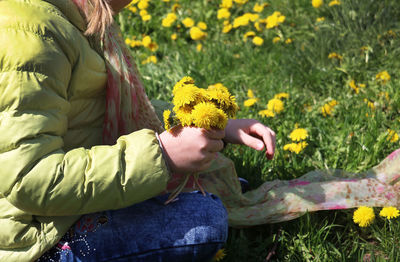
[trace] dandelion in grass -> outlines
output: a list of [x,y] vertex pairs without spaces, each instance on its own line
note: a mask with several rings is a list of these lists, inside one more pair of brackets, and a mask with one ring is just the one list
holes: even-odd
[[173,40],[176,40],[177,38],[177,34],[175,33],[174,32],[171,36],[172,41]]
[[197,43],[196,50],[199,52],[202,50],[203,46],[200,42],[198,45]]
[[285,44],[291,44],[293,41],[293,39],[291,38],[289,38],[285,40]]
[[149,14],[148,13],[146,10],[141,10],[140,13],[139,13],[142,19],[142,21],[143,21],[145,22],[150,20],[151,19],[151,15]]
[[226,256],[225,249],[219,249],[215,255],[212,261],[220,262],[218,261],[220,261]]
[[250,37],[254,37],[256,35],[254,31],[249,31],[245,33],[243,37],[243,41],[246,42],[247,42],[247,38]]
[[170,121],[171,111],[169,110],[164,110],[163,113],[164,126],[165,130],[168,130],[166,131],[170,130],[171,126]]
[[399,136],[396,131],[392,130],[393,129],[388,129],[387,132],[388,132],[387,141],[391,141],[389,142],[394,143],[398,141],[399,140]]
[[149,5],[149,0],[140,0],[137,5],[138,8],[141,9],[147,9]]
[[177,3],[175,3],[171,8],[172,12],[176,12],[177,10],[178,9],[182,7]]
[[317,23],[325,21],[325,17],[318,17],[316,20]]
[[207,28],[208,28],[206,23],[201,21],[197,23],[197,27],[201,29],[202,30],[207,30]]
[[268,16],[265,21],[266,23],[266,28],[269,29],[279,26],[279,24],[283,23],[284,22],[286,17],[279,12],[280,11],[275,11],[272,15]]
[[289,136],[292,141],[298,141],[305,140],[308,136],[308,131],[306,129],[302,128],[296,128],[291,132]]
[[391,78],[391,77],[387,71],[385,70],[386,71],[379,72],[376,76],[376,80],[383,84],[386,84]]
[[366,227],[368,226],[374,221],[375,217],[374,211],[373,208],[364,206],[361,206],[354,212],[353,217],[353,221],[361,227]]
[[204,39],[207,35],[207,33],[206,33],[199,28],[195,26],[193,26],[192,28],[191,26],[190,33],[190,37],[194,40],[200,40]]
[[268,109],[264,109],[266,110],[262,110],[258,112],[259,115],[263,117],[271,118],[275,116],[275,113],[272,111]]
[[343,58],[343,56],[335,52],[331,52],[328,56],[329,59],[333,59],[342,60]]
[[189,28],[193,27],[195,23],[194,20],[188,17],[186,17],[186,18],[182,20],[183,25],[187,28]]
[[379,215],[388,219],[397,218],[400,214],[399,210],[395,207],[389,206],[391,207],[385,207],[380,211]]
[[325,104],[320,108],[322,113],[324,117],[329,116],[331,116],[333,113],[335,106],[339,103],[335,100],[331,100],[331,101]]
[[289,151],[298,154],[304,150],[308,145],[309,144],[305,141],[301,141],[303,142],[296,143],[292,143],[284,145],[283,149],[286,151]]
[[342,3],[338,0],[334,0],[328,3],[330,4],[327,5],[332,6],[339,5]]
[[356,84],[354,79],[352,79],[349,84],[350,88],[354,90],[356,94],[358,94],[360,89]]
[[365,97],[364,101],[371,110],[375,110],[375,104],[367,99]]
[[237,28],[241,26],[246,26],[248,25],[250,21],[250,17],[243,15],[241,16],[240,16],[234,19],[233,24],[233,28]]
[[253,38],[252,42],[254,45],[261,46],[264,42],[264,40],[260,37],[257,36]]
[[220,8],[225,8],[230,9],[233,5],[233,1],[231,0],[222,0],[220,6]]
[[314,8],[318,8],[322,6],[323,4],[323,0],[312,0],[312,5]]
[[275,113],[279,113],[283,111],[284,109],[284,104],[280,99],[274,98],[270,100],[269,100],[267,105],[267,109],[268,109],[274,112]]
[[267,3],[261,4],[256,3],[253,8],[254,13],[255,12],[260,13],[265,9],[263,8],[269,5]]
[[158,61],[157,57],[153,55],[151,56],[150,56],[144,60],[143,59],[142,64],[146,64],[151,63],[156,64]]
[[273,43],[276,43],[280,41],[281,39],[281,38],[277,36],[278,37],[274,37],[272,40]]
[[234,2],[240,5],[242,5],[248,2],[248,0],[234,0]]
[[289,98],[289,94],[284,92],[280,93],[276,94],[275,93],[274,98],[280,99],[285,98],[285,99]]
[[175,13],[168,13],[166,17],[162,19],[162,26],[165,27],[171,27],[173,23],[177,20],[177,17]]
[[218,10],[217,13],[217,19],[227,19],[229,18],[231,14],[229,10],[226,8],[222,8]]
[[249,89],[248,88],[247,95],[248,99],[244,101],[244,106],[246,107],[250,107],[257,103],[259,99],[255,97],[253,90]]

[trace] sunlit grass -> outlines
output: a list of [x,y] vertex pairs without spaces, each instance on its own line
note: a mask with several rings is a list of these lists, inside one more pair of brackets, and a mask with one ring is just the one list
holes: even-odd
[[[400,134],[400,101],[399,82],[400,62],[400,3],[395,0],[342,0],[340,5],[329,6],[327,1],[319,8],[313,8],[310,0],[271,0],[259,15],[262,20],[278,10],[286,19],[276,27],[257,31],[254,21],[223,34],[224,19],[217,20],[217,14],[221,1],[166,1],[150,1],[147,11],[152,17],[147,21],[142,20],[138,9],[136,14],[126,8],[118,18],[125,38],[141,40],[148,35],[158,47],[153,49],[140,46],[131,48],[146,87],[149,97],[171,101],[172,86],[184,76],[188,75],[194,78],[200,87],[221,82],[235,95],[240,107],[238,118],[256,118],[277,132],[277,148],[275,158],[269,162],[263,154],[240,146],[230,145],[224,152],[234,160],[238,174],[248,179],[253,188],[272,179],[290,179],[298,177],[313,169],[337,168],[355,172],[365,171],[377,164],[389,153],[400,146],[399,141],[390,141],[388,128]],[[399,250],[400,223],[395,219],[389,222],[380,218],[370,227],[361,229],[352,222],[352,210],[322,211],[306,215],[293,221],[244,229],[231,229],[226,248],[227,255],[223,261],[265,261],[268,256],[273,261],[361,261],[366,258],[375,261],[395,261],[399,259]],[[283,150],[285,145],[292,142],[289,136],[297,124],[308,131],[307,146],[298,154]],[[280,92],[288,92],[289,98],[283,98],[284,110],[273,117],[262,117],[259,112],[267,108],[267,102]],[[180,22],[189,16],[196,23],[205,22],[207,36],[201,40],[192,40],[189,29]],[[233,24],[234,19],[246,13],[253,13],[254,4],[267,3],[262,1],[249,1],[241,6],[233,1],[229,23]],[[175,12],[177,19],[171,27],[162,27],[162,21],[173,8],[175,3],[180,5]],[[249,88],[259,100],[253,106],[245,108],[244,104]],[[243,37],[250,30],[265,41],[261,46],[253,44],[251,35],[245,42]],[[324,114],[320,108],[334,100],[338,101],[330,114]],[[377,80],[377,74],[384,71],[390,75],[390,81]],[[157,57],[157,63],[141,63],[153,55]],[[176,40],[171,39],[171,34],[176,34]],[[203,49],[197,49],[200,42]]]

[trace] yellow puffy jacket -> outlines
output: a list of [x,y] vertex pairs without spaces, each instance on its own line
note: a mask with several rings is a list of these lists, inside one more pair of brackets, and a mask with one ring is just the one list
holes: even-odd
[[122,208],[155,196],[165,189],[169,175],[153,130],[144,129],[119,138],[116,144],[111,146],[101,145],[103,118],[105,110],[105,85],[107,76],[104,61],[101,55],[92,49],[84,35],[85,23],[76,6],[69,0],[0,0],[0,261],[33,261],[56,243],[82,214],[105,210]]

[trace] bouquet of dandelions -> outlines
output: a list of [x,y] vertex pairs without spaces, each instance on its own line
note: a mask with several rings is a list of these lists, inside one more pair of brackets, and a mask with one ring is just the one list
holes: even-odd
[[[220,83],[209,86],[206,90],[195,86],[194,81],[191,77],[186,76],[181,79],[174,87],[172,92],[173,96],[173,110],[164,110],[163,114],[165,129],[168,131],[172,131],[171,127],[176,125],[187,126],[193,126],[209,130],[212,129],[225,129],[229,118],[234,118],[238,109],[238,106],[235,100],[235,97],[231,95],[227,88]],[[190,175],[186,175],[180,184],[171,194],[166,204],[170,202],[182,191],[189,179]],[[197,185],[203,194],[205,194],[203,189],[198,181],[198,173],[193,174],[195,184]]]

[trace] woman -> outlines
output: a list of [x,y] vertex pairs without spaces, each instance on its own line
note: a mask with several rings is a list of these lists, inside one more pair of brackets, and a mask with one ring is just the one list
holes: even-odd
[[212,169],[217,152],[223,148],[222,138],[227,142],[243,144],[259,150],[266,148],[267,157],[271,158],[274,153],[275,133],[255,120],[231,120],[226,129],[210,131],[188,127],[182,128],[179,137],[164,132],[136,74],[133,62],[112,24],[112,16],[129,2],[125,0],[32,0],[28,1],[2,0],[0,4],[0,129],[2,134],[0,157],[0,261],[113,261],[205,261],[211,259],[227,238],[227,213],[219,198],[211,194],[204,196],[195,192],[180,194],[177,201],[164,206],[167,195],[163,195],[172,174],[185,174]]

